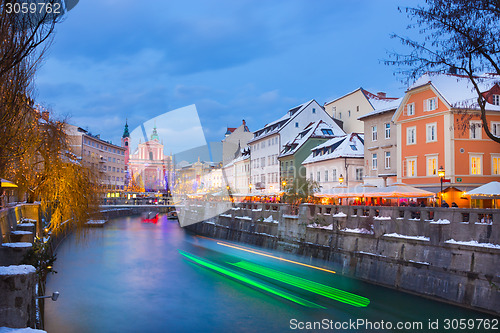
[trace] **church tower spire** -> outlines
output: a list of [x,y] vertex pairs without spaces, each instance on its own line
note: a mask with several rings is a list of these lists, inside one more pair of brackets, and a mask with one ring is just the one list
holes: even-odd
[[156,123],[154,126],[153,132],[151,136],[151,140],[159,140],[159,136],[157,132]]
[[129,138],[130,136],[128,126],[128,119],[126,119],[126,123],[124,128],[124,132],[123,133],[122,138]]

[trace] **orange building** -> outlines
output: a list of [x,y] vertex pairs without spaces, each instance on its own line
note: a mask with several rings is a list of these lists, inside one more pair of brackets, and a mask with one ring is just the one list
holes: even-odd
[[[425,74],[414,83],[407,91],[393,118],[397,128],[398,163],[397,168],[398,181],[437,193],[440,192],[440,178],[438,174],[439,167],[443,167],[445,171],[445,179],[451,181],[443,184],[443,199],[449,204],[455,202],[460,206],[480,206],[479,202],[472,202],[462,197],[463,192],[494,180],[500,180],[500,144],[488,138],[483,128],[477,103],[477,94],[468,78],[464,76],[453,74]],[[496,76],[484,76],[479,84],[481,91],[487,100],[486,109],[487,120],[491,132],[496,136],[500,136],[500,77]]]

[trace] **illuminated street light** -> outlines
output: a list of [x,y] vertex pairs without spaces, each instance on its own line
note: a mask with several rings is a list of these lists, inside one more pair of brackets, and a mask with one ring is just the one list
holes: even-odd
[[443,197],[442,199],[443,193],[443,182],[445,175],[445,171],[443,167],[441,165],[440,168],[438,170],[438,175],[440,178],[440,206],[442,206],[442,205]]
[[338,180],[340,181],[338,182],[342,185],[344,181],[344,179],[342,175],[343,174],[341,174]]

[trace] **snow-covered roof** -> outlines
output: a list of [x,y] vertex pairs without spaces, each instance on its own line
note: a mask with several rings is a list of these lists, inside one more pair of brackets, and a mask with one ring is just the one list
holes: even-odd
[[279,157],[289,156],[294,154],[306,143],[308,139],[313,138],[331,138],[345,135],[345,132],[338,127],[321,120],[319,121],[311,122],[299,133],[295,139],[291,142],[286,143],[283,149],[280,153]]
[[376,115],[384,113],[390,111],[395,111],[399,106],[403,98],[397,98],[399,99],[394,99],[383,103],[386,105],[384,105],[380,103],[382,107],[378,108],[371,112],[357,118],[359,120],[360,120]]
[[304,161],[302,164],[307,164],[326,160],[346,157],[349,158],[364,158],[364,136],[356,133],[352,133],[344,136],[333,138],[322,144],[314,148],[309,156]]
[[248,143],[252,143],[253,142],[269,136],[277,133],[292,119],[300,112],[307,107],[310,103],[314,102],[314,99],[299,105],[288,110],[286,114],[277,120],[267,124],[262,128],[255,131],[254,136]]
[[[444,100],[453,108],[478,108],[477,101],[477,93],[473,85],[468,77],[463,75],[438,73],[426,73],[416,80],[414,84],[409,87],[408,92],[414,89],[430,84],[434,87]],[[477,80],[480,91],[483,92],[489,91],[494,85],[500,83],[500,76],[486,74],[484,75],[478,76]],[[486,110],[500,111],[500,106],[487,103]]]
[[371,105],[372,105],[373,109],[379,109],[387,107],[387,104],[397,99],[397,98],[390,97],[386,97],[384,93],[380,93],[374,94],[360,87],[342,96],[325,103],[325,105],[330,104],[348,96],[355,93],[359,91],[361,91]]

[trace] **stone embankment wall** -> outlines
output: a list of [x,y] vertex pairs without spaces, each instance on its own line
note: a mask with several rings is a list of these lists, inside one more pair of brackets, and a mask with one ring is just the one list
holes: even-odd
[[39,214],[39,205],[35,204],[26,204],[24,205],[4,209],[0,211],[0,326],[15,328],[34,327],[36,322],[35,301],[35,287],[37,282],[37,278],[34,267],[29,265],[19,265],[28,251],[32,248],[33,241],[35,236],[40,234],[41,229]]
[[[500,315],[500,210],[478,209],[399,207],[343,206],[301,205],[295,212],[287,205],[245,203],[238,206],[223,214],[188,227],[195,232],[223,239],[237,241],[323,259],[332,262],[333,267],[340,273],[369,282],[494,314]],[[182,213],[187,218],[200,219],[195,210],[187,206]]]

